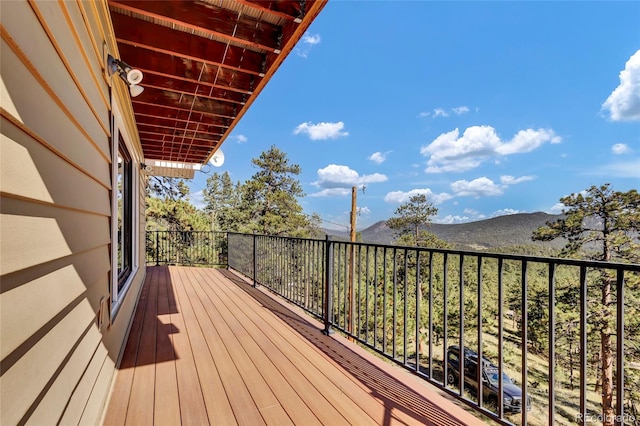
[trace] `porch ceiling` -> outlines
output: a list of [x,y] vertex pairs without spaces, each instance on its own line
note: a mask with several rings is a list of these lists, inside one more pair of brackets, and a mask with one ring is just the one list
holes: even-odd
[[327,0],[274,1],[250,0],[203,0],[195,1],[173,0],[148,1],[108,0],[109,8],[121,60],[142,71],[144,92],[131,100],[145,159],[159,160],[184,163],[205,164],[221,145],[324,6]]

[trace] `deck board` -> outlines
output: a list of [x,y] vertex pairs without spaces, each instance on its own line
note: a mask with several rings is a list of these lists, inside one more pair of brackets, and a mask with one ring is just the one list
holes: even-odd
[[172,338],[173,333],[176,329],[172,319],[172,313],[177,312],[175,298],[173,291],[169,291],[167,284],[168,276],[167,271],[163,270],[158,276],[157,329],[156,346],[156,359],[164,362],[157,362],[155,366],[155,387],[154,418],[155,423],[161,425],[174,425],[180,423],[180,405],[176,370],[174,346]]
[[400,368],[382,361],[338,335],[326,336],[320,332],[323,325],[262,289],[256,289],[231,272],[215,269],[155,266],[149,267],[124,354],[119,366],[104,422],[108,425],[138,424],[295,425],[329,424],[334,425],[403,424],[450,425],[481,424],[480,420],[429,388],[423,381]]
[[[251,304],[248,309],[258,320],[251,328],[264,331],[263,336],[268,334],[269,338],[262,340],[261,344],[266,348],[269,357],[276,352],[283,356],[280,370],[289,375],[289,381],[296,384],[299,389],[301,395],[306,397],[310,404],[312,410],[320,416],[325,424],[330,420],[334,424],[344,422],[344,424],[371,424],[372,419],[366,410],[357,403],[369,403],[369,409],[382,408],[365,393],[355,393],[345,392],[345,388],[352,384],[344,380],[341,371],[331,368],[321,370],[319,366],[324,365],[327,360],[320,354],[307,341],[301,341],[302,345],[295,345],[290,342],[298,342],[296,332],[286,327],[282,328],[282,321],[269,310],[259,309],[259,304],[254,300],[247,300]],[[220,293],[219,298],[229,304],[233,304],[235,300],[242,300],[241,294],[227,295],[226,301]],[[320,338],[327,337],[318,332],[318,328],[314,327],[312,332]],[[225,286],[214,286],[213,288],[224,291]],[[336,412],[341,414],[342,419],[334,417]]]
[[[156,342],[157,320],[158,285],[151,285],[149,289],[143,321],[142,328],[135,365],[133,380],[131,388],[130,404],[140,408],[136,410],[131,410],[127,412],[126,424],[135,426],[152,425],[154,417],[154,402],[155,394],[154,387],[147,384],[153,383],[155,379],[155,372],[157,347]],[[157,277],[152,276],[151,282],[158,283]]]

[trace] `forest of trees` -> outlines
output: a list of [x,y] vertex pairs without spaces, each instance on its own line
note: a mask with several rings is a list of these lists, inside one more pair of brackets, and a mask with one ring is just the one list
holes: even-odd
[[[499,296],[497,290],[499,263],[490,259],[479,265],[477,256],[443,255],[424,256],[405,250],[404,259],[393,268],[394,251],[376,250],[357,251],[359,265],[366,265],[369,281],[360,283],[355,296],[364,308],[358,314],[356,332],[367,340],[376,336],[372,346],[393,345],[393,351],[404,356],[424,352],[426,343],[441,344],[444,337],[455,343],[459,337],[454,333],[463,326],[465,344],[476,345],[479,323],[487,335],[483,340],[483,352],[493,358],[498,357],[493,338],[497,335]],[[257,172],[245,183],[233,182],[227,172],[210,176],[204,191],[205,209],[199,210],[189,203],[187,186],[180,180],[152,178],[148,187],[147,208],[147,230],[227,231],[278,236],[324,238],[319,215],[304,215],[299,201],[304,195],[297,177],[301,172],[299,165],[290,163],[284,152],[274,146],[251,161]],[[572,267],[558,267],[555,271],[555,360],[544,359],[549,347],[549,266],[545,263],[529,263],[527,267],[527,322],[522,321],[522,263],[506,260],[502,266],[504,293],[502,313],[509,312],[509,338],[516,342],[526,329],[527,351],[544,363],[554,363],[558,372],[555,384],[545,384],[545,368],[536,369],[529,375],[533,393],[540,392],[540,400],[544,400],[543,389],[551,386],[568,389],[566,398],[575,400],[575,390],[579,380],[578,366],[580,269]],[[530,238],[544,242],[563,238],[566,244],[556,256],[580,259],[637,264],[640,260],[640,196],[636,190],[620,192],[605,184],[560,199],[565,207],[562,218],[538,229]],[[605,269],[587,272],[589,391],[601,396],[599,404],[605,425],[613,424],[615,399],[616,314],[617,298],[615,275]],[[625,277],[625,399],[629,405],[624,409],[634,415],[640,425],[640,316],[640,276],[628,273]],[[397,232],[396,245],[445,249],[452,246],[428,231],[428,224],[438,211],[424,195],[417,195],[399,207],[386,224]],[[520,347],[511,341],[505,347],[505,362],[517,373]],[[413,349],[398,343],[408,338],[399,331],[411,336],[420,336],[418,343],[413,339]],[[434,322],[433,336],[425,332],[429,314]],[[419,321],[411,323],[409,312],[415,312],[420,305]],[[393,282],[405,283],[404,293],[398,291]],[[346,282],[345,276],[338,289],[337,303]],[[477,294],[482,291],[482,306],[477,306]],[[459,294],[463,296],[464,306],[461,318]],[[430,297],[434,302],[429,313],[426,302]],[[391,299],[396,301],[393,312],[389,311]],[[446,295],[443,286],[445,281],[449,282]],[[292,256],[292,263],[300,261]]]

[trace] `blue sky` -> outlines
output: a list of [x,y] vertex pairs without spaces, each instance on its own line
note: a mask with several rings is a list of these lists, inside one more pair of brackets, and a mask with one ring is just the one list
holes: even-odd
[[[246,182],[256,171],[250,160],[275,145],[286,153],[291,162],[301,165],[302,173],[298,177],[307,196],[299,200],[306,213],[319,213],[328,228],[348,228],[352,186],[366,187],[358,192],[358,230],[393,216],[395,209],[412,195],[423,192],[439,211],[433,222],[454,223],[473,221],[510,213],[543,211],[558,214],[560,197],[609,182],[614,189],[624,191],[640,187],[640,2],[506,2],[330,1],[222,146],[225,157],[224,165],[209,172],[229,172],[234,181]],[[198,171],[191,184],[191,201],[197,205],[208,175]]]

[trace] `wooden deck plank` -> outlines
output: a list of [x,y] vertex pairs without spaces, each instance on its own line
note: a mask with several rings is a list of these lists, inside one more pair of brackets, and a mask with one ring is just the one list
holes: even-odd
[[[330,365],[323,369],[342,390],[347,395],[361,405],[365,404],[370,413],[374,413],[375,423],[382,424],[398,421],[409,424],[431,424],[432,417],[444,415],[447,422],[434,424],[464,424],[445,412],[423,396],[424,386],[412,386],[404,380],[400,382],[395,376],[400,375],[405,379],[409,378],[409,373],[398,367],[388,364],[336,334],[328,338],[318,331],[324,326],[306,315],[298,317],[292,316],[293,307],[285,306],[268,292],[260,291],[256,292],[247,284],[225,286],[233,293],[233,300],[245,301],[240,292],[251,292],[257,303],[265,307],[261,324],[274,314],[290,326],[288,327],[277,326],[276,332],[281,334],[298,333],[305,336],[303,343],[311,346],[306,348],[297,347],[300,353],[299,357],[293,357],[292,364],[306,358],[311,365],[318,365],[321,361],[317,358],[317,351],[325,355],[330,354],[328,358]],[[451,402],[439,397],[439,402],[453,410],[462,411]],[[477,424],[478,420],[464,411],[463,416],[472,424]],[[385,406],[382,410],[371,403],[373,398]],[[366,395],[356,389],[352,385],[358,386]],[[284,351],[290,355],[292,349]],[[344,374],[349,380],[339,376]],[[214,281],[221,280],[213,276]]]
[[154,412],[156,347],[157,313],[157,293],[158,288],[157,284],[158,278],[156,271],[153,271],[151,281],[155,285],[150,285],[146,302],[146,307],[138,349],[131,392],[130,404],[138,408],[127,412],[126,424],[136,426],[152,425]]
[[[225,315],[236,316],[238,323],[245,324],[247,332],[251,334],[257,347],[251,348],[258,351],[257,358],[264,357],[265,361],[269,361],[281,374],[288,384],[295,386],[295,392],[304,405],[294,406],[292,410],[301,411],[306,405],[323,424],[350,424],[348,420],[338,412],[318,388],[316,384],[308,378],[307,365],[296,365],[286,353],[286,349],[294,346],[282,340],[274,340],[269,337],[275,333],[273,324],[261,318],[255,321],[256,311],[261,309],[255,301],[248,306],[235,302],[233,295],[229,295],[225,285],[215,281],[215,285],[210,285],[207,291],[212,293],[211,299],[218,299],[222,310],[226,309]],[[217,279],[208,275],[209,281]],[[363,418],[368,423],[370,419]],[[339,389],[333,390],[340,393]]]
[[154,408],[154,424],[159,425],[175,425],[180,423],[180,408],[174,348],[172,337],[176,328],[171,317],[178,314],[172,287],[169,281],[168,271],[164,268],[158,275],[157,330],[156,342],[157,342],[155,395]]
[[[211,365],[215,365],[219,376],[234,412],[235,420],[241,424],[265,424],[264,420],[249,391],[242,380],[238,371],[238,366],[228,352],[224,342],[211,325],[203,320],[203,324],[198,323],[195,310],[191,304],[188,308],[183,305],[183,309],[188,309],[190,316],[202,332],[198,337],[198,352],[208,353],[211,360]],[[188,298],[185,287],[189,284],[181,269],[180,271],[181,291],[185,291],[185,298]],[[198,309],[199,315],[208,315],[200,309]],[[207,340],[214,341],[212,345],[207,344]]]
[[[263,289],[256,289],[229,271],[171,266],[149,268],[106,415],[105,424],[121,425],[127,422],[145,424],[228,424],[252,425],[373,424],[477,425],[483,422],[427,388],[424,381],[401,368],[387,363],[338,335],[326,336],[321,333],[322,324]],[[151,408],[140,405],[149,403],[149,394],[154,394]],[[151,384],[151,391],[140,388],[143,383]],[[146,335],[152,323],[155,331]],[[154,371],[153,378],[148,372],[150,365]]]
[[115,381],[112,391],[112,396],[109,402],[109,408],[105,414],[104,425],[124,425],[126,420],[127,411],[131,394],[131,387],[134,375],[134,371],[140,336],[142,331],[143,319],[146,309],[146,301],[148,297],[149,288],[152,281],[153,270],[148,270],[139,298],[137,307],[135,311],[128,338],[117,372],[114,379]]
[[[262,309],[254,315],[260,315],[259,327],[264,328],[268,323],[273,327],[269,334],[274,346],[278,347],[288,357],[287,362],[293,365],[304,374],[317,390],[336,410],[346,416],[348,424],[377,424],[376,419],[387,419],[387,422],[400,420],[396,415],[387,410],[381,402],[371,397],[370,390],[358,386],[344,370],[335,365],[331,365],[331,359],[325,354],[318,350],[318,345],[312,345],[307,339],[301,338],[301,334],[288,327],[283,328],[281,319],[274,316],[272,309]],[[307,335],[312,335],[318,341],[334,342],[332,337],[322,335],[320,327],[307,323],[307,319],[301,318],[294,319]],[[236,293],[238,287],[226,285],[225,290],[231,291],[228,304],[241,299],[244,303],[246,298],[240,298],[241,294]],[[267,296],[255,293],[264,297],[263,304],[272,302]],[[211,277],[217,285],[224,286],[217,277]],[[411,418],[405,418],[402,422],[411,422]],[[281,335],[282,341],[273,335]],[[423,419],[419,419],[418,424],[422,424]]]
[[[233,350],[229,351],[235,362],[246,366],[247,370],[244,374],[251,376],[261,376],[274,396],[276,402],[291,419],[282,419],[281,422],[309,425],[321,425],[320,421],[306,405],[304,401],[283,375],[281,371],[273,362],[273,358],[278,355],[280,351],[265,352],[255,339],[255,335],[243,325],[244,318],[235,317],[228,309],[225,303],[214,294],[210,294],[211,286],[202,283],[212,279],[199,270],[194,280],[194,285],[202,300],[207,300],[209,316],[213,312],[217,317],[223,318],[226,324],[227,334],[224,329],[220,335],[223,340],[231,333],[244,349],[242,353]],[[244,381],[252,394],[251,383]],[[272,417],[273,406],[267,414]],[[260,411],[265,415],[265,408]],[[258,335],[264,335],[258,330]],[[268,419],[266,423],[271,423]]]
[[204,399],[203,384],[200,380],[196,364],[200,365],[201,370],[207,372],[212,361],[207,357],[208,352],[202,348],[197,321],[193,316],[188,299],[184,291],[183,284],[178,276],[170,268],[169,281],[174,291],[176,302],[176,308],[178,312],[173,320],[176,330],[172,337],[176,359],[176,369],[180,402],[180,416],[183,424],[206,424],[209,420]]

